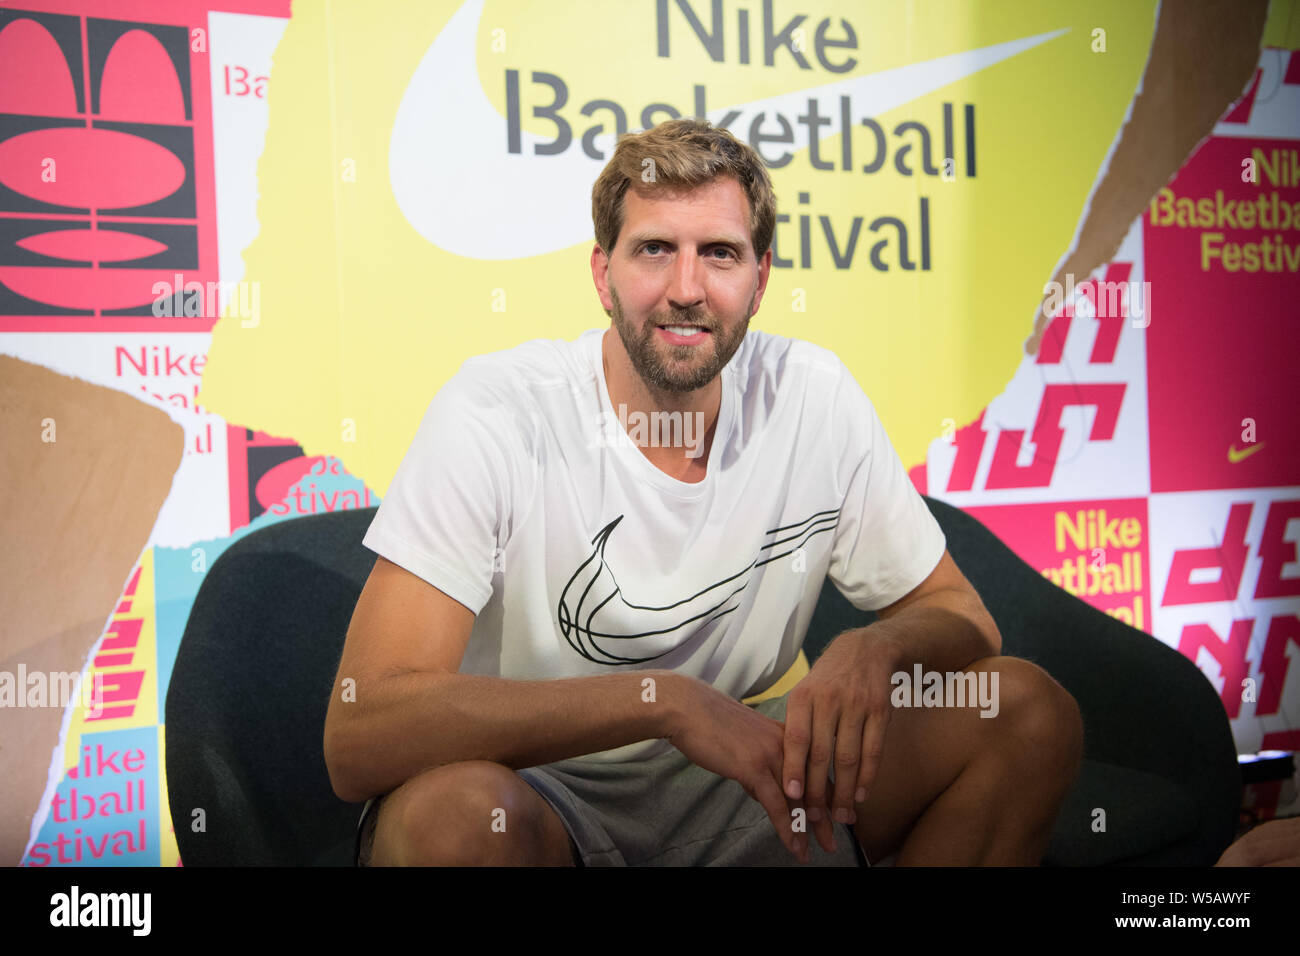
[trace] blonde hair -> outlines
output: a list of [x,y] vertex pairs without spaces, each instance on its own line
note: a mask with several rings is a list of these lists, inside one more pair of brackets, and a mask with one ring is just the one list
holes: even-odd
[[[641,192],[649,188],[692,189],[724,176],[732,178],[743,188],[749,203],[751,241],[756,258],[761,259],[771,244],[775,225],[776,205],[772,184],[762,160],[749,145],[737,139],[728,131],[692,117],[664,121],[650,130],[621,136],[611,158],[592,188],[592,211],[596,242],[606,254],[611,256],[623,224],[625,194],[631,185]],[[642,180],[647,170],[652,171],[653,179]]]

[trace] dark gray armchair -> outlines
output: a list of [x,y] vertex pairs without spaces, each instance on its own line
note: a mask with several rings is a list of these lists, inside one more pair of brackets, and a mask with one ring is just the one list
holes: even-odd
[[[175,831],[184,865],[351,865],[359,805],[340,802],[330,785],[321,748],[325,715],[350,617],[375,558],[360,544],[376,508],[289,520],[250,534],[229,548],[211,567],[193,605],[172,675],[166,701],[166,775]],[[974,518],[933,498],[925,499],[947,536],[949,552],[983,598],[1003,634],[1003,653],[1032,660],[1053,675],[1078,700],[1085,722],[1086,752],[1079,778],[1061,810],[1044,863],[1050,865],[1212,865],[1233,838],[1242,786],[1228,721],[1214,688],[1190,661],[1152,637],[1100,612],[1041,577]],[[811,662],[839,632],[871,622],[875,615],[855,609],[826,581],[803,648]],[[1097,834],[1091,827],[1094,807],[1106,809],[1107,829]],[[205,810],[205,831],[190,828],[194,808]]]

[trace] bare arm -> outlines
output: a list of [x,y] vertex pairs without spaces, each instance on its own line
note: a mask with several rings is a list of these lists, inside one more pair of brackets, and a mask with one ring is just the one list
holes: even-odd
[[924,582],[899,600],[879,611],[877,623],[853,631],[869,633],[874,641],[892,641],[897,653],[896,667],[904,667],[919,662],[927,669],[946,671],[963,669],[976,660],[1001,654],[1002,639],[998,628],[979,596],[946,550],[940,562]]
[[[470,610],[419,578],[381,557],[377,561],[354,612],[326,719],[324,749],[332,786],[339,797],[352,803],[392,790],[424,769],[469,759],[489,760],[519,769],[670,735],[675,715],[693,680],[669,671],[620,671],[607,675],[557,680],[523,681],[457,674],[475,617]],[[642,681],[653,678],[653,696]]]

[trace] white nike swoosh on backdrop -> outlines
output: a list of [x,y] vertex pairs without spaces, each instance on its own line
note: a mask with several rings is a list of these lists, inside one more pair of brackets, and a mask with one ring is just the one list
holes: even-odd
[[[390,143],[389,168],[391,189],[401,212],[423,238],[452,254],[483,260],[515,259],[544,254],[591,240],[590,190],[605,161],[591,160],[580,147],[581,134],[594,119],[580,116],[572,98],[563,110],[574,127],[574,142],[562,155],[538,157],[533,144],[551,141],[522,129],[521,154],[506,152],[506,120],[482,93],[475,56],[476,41],[484,0],[467,0],[445,25],[420,62],[399,104]],[[840,96],[851,96],[855,124],[861,117],[878,115],[1068,32],[1062,29],[868,75],[709,111],[708,118],[715,123],[731,110],[741,110],[730,129],[745,131],[756,112],[769,113],[764,129],[772,130],[771,113],[796,116],[810,98],[816,100],[821,114],[838,122]],[[794,123],[794,143],[780,145],[791,152],[807,148],[807,126]],[[616,136],[611,132],[595,138],[596,148],[609,157]],[[676,104],[680,108],[693,109],[693,102]],[[521,70],[521,85],[529,81]]]

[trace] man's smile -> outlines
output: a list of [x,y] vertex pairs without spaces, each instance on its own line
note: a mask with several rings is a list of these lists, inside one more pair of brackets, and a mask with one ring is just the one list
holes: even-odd
[[672,345],[696,346],[711,340],[711,334],[708,329],[699,326],[681,325],[661,325],[656,327],[660,339]]

